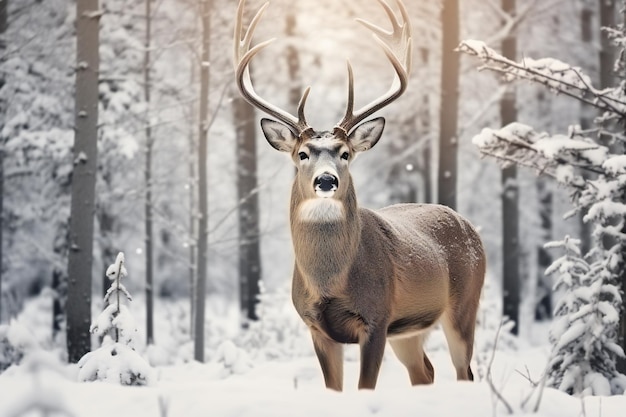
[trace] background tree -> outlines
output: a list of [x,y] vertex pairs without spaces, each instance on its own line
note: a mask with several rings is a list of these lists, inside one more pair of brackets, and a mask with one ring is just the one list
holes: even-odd
[[76,362],[90,350],[89,326],[91,314],[91,286],[93,250],[93,234],[95,203],[95,185],[97,165],[98,90],[99,58],[99,25],[100,13],[98,0],[87,0],[76,3],[77,29],[76,85],[74,163],[71,191],[72,196],[69,228],[70,250],[68,260],[68,293],[66,305],[67,313],[67,342],[69,361]]
[[296,30],[297,24],[297,19],[293,7],[289,9],[285,17],[285,35],[290,41],[286,48],[285,52],[289,79],[288,101],[290,108],[297,108],[302,92],[302,84],[300,70],[300,61],[297,46]]
[[459,0],[444,0],[441,12],[442,33],[441,84],[441,96],[439,134],[438,202],[454,209],[456,208],[457,160],[458,140],[458,110],[459,88],[459,75],[460,59],[459,55],[455,50],[459,42]]
[[[2,322],[2,315],[3,305],[2,301],[3,295],[2,289],[3,273],[3,254],[4,200],[4,162],[5,144],[4,138],[0,138],[0,325]],[[7,19],[8,11],[8,0],[0,2],[0,63],[5,61],[6,47],[6,40],[5,35],[8,23]],[[0,132],[4,127],[4,120],[6,113],[6,103],[0,95]],[[6,83],[4,73],[0,71],[0,90],[4,87]]]
[[[418,113],[416,131],[421,138],[427,138],[425,143],[421,155],[420,171],[423,177],[423,200],[426,204],[434,202],[433,195],[432,161],[433,155],[433,139],[429,137],[432,133],[431,112],[431,101],[430,97],[432,92],[425,90],[422,94],[420,102],[421,106],[420,112]],[[431,66],[431,54],[430,50],[426,45],[419,48],[419,56],[421,60],[421,67],[428,70]]]
[[259,192],[257,177],[256,124],[254,109],[241,97],[235,97],[232,104],[233,108],[233,119],[236,126],[236,152],[237,182],[239,233],[239,264],[240,298],[241,308],[247,320],[257,320],[256,306],[258,302],[259,286],[261,277],[260,238],[258,192]]
[[[519,189],[516,166],[512,165],[503,168],[501,177],[502,191],[502,228],[503,236],[502,240],[503,278],[503,314],[515,323],[511,333],[518,334],[519,322],[520,288],[519,258],[520,254],[519,245]],[[517,120],[516,94],[513,86],[509,86],[500,101],[500,114],[503,125],[511,123]],[[510,31],[502,42],[502,53],[506,58],[515,59],[517,54],[516,37],[514,31]],[[511,16],[515,16],[515,0],[502,0],[502,11]]]
[[145,199],[145,250],[146,272],[146,335],[148,344],[154,344],[154,288],[153,265],[153,224],[152,213],[153,209],[152,184],[153,136],[152,132],[150,108],[151,102],[151,79],[150,75],[151,69],[151,23],[152,19],[151,0],[145,0],[145,45],[143,66],[144,80],[144,99],[146,104],[145,127]]
[[201,0],[199,5],[202,24],[202,40],[200,66],[200,87],[199,110],[198,183],[198,203],[199,211],[197,257],[197,281],[195,291],[194,359],[204,362],[204,324],[208,253],[208,196],[207,159],[208,145],[209,113],[208,100],[210,76],[210,69],[209,65],[210,57],[211,11],[212,2],[208,0]]

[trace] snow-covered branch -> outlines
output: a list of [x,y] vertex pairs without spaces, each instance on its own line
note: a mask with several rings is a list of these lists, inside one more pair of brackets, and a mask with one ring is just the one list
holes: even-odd
[[[599,145],[591,139],[584,136],[577,127],[571,128],[568,136],[560,134],[553,135],[536,132],[531,126],[516,122],[499,129],[484,128],[482,132],[473,138],[473,144],[478,147],[482,154],[491,156],[497,159],[505,166],[512,164],[516,164],[535,169],[540,173],[549,175],[565,185],[577,188],[585,188],[586,180],[573,168],[579,168],[597,174],[605,174],[603,165],[609,156],[609,150],[604,146]],[[618,169],[619,160],[615,160],[615,166],[609,165],[614,169]]]
[[476,57],[485,63],[479,69],[493,71],[502,74],[505,81],[510,82],[517,80],[527,80],[545,86],[555,93],[569,96],[603,111],[608,111],[618,115],[621,119],[626,118],[626,99],[621,88],[611,88],[600,90],[594,87],[590,78],[579,67],[575,67],[554,58],[533,59],[526,57],[519,62],[514,61],[503,56],[490,47],[484,42],[477,40],[464,40],[456,50]]

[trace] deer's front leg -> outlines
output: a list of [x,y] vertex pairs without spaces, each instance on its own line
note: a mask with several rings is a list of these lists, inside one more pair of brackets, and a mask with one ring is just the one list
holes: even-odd
[[360,347],[361,351],[360,360],[360,375],[358,389],[374,389],[376,384],[383,356],[386,342],[386,328],[375,329],[362,335],[360,342]]
[[316,330],[311,330],[315,351],[324,376],[326,387],[338,391],[342,391],[343,383],[343,346],[327,337]]

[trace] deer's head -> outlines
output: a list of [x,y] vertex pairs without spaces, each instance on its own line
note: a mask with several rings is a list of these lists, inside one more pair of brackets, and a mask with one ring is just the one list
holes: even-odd
[[394,81],[386,93],[360,109],[354,112],[354,88],[352,67],[348,61],[348,95],[347,108],[343,119],[330,131],[315,131],[305,120],[304,109],[310,88],[304,91],[297,110],[297,117],[275,106],[259,96],[254,90],[249,72],[249,63],[256,54],[272,41],[266,41],[250,48],[254,30],[269,3],[265,3],[253,18],[248,29],[243,33],[243,11],[245,0],[240,0],[235,28],[234,58],[237,84],[243,97],[251,104],[278,120],[262,119],[261,124],[262,130],[267,140],[272,147],[280,151],[289,153],[298,171],[296,182],[304,198],[328,198],[343,199],[351,188],[349,165],[358,153],[372,148],[381,137],[385,123],[382,117],[363,122],[367,118],[399,97],[406,90],[411,59],[411,36],[408,14],[400,0],[396,0],[402,16],[401,21],[384,0],[378,0],[388,15],[392,24],[392,31],[387,31],[364,20],[356,20],[374,32],[374,39],[382,48],[397,73]]

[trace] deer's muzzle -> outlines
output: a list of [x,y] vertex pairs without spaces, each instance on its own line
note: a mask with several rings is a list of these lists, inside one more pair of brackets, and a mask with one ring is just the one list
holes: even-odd
[[326,172],[316,177],[314,181],[314,188],[317,195],[321,197],[328,197],[332,196],[337,189],[339,184],[338,178],[336,176]]

